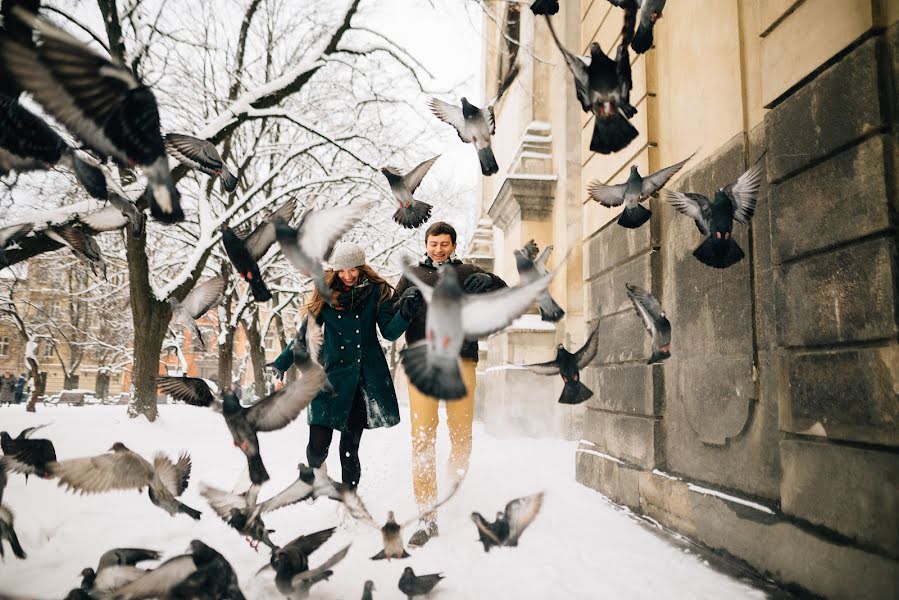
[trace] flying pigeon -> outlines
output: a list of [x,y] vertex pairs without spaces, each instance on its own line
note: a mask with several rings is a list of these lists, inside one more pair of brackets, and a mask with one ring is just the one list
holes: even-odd
[[754,213],[761,179],[761,167],[757,164],[742,174],[736,181],[716,191],[713,201],[698,193],[684,193],[665,190],[667,199],[676,210],[695,220],[699,232],[709,237],[692,253],[702,263],[715,268],[726,268],[740,261],[745,256],[743,250],[732,238],[733,220],[748,226]]
[[402,559],[410,557],[404,546],[402,535],[402,530],[409,526],[430,515],[438,508],[450,500],[455,494],[461,485],[462,480],[458,480],[449,492],[447,496],[412,519],[400,524],[396,521],[394,511],[388,511],[387,520],[383,526],[379,525],[370,514],[358,495],[354,493],[345,495],[342,500],[350,515],[361,522],[382,532],[383,549],[373,556],[370,560],[395,559]]
[[619,46],[615,61],[608,57],[595,41],[590,44],[590,58],[576,56],[564,47],[556,35],[550,19],[546,17],[550,31],[574,78],[576,93],[584,112],[592,112],[594,116],[594,127],[590,147],[591,151],[606,154],[616,152],[624,148],[637,137],[638,132],[629,120],[638,112],[630,103],[631,73],[628,53],[625,46]]
[[4,541],[8,542],[14,555],[20,559],[25,559],[27,555],[21,546],[14,528],[14,517],[12,512],[7,506],[0,504],[0,559],[4,558],[5,554],[4,547]]
[[237,187],[238,179],[228,169],[215,146],[211,141],[182,134],[170,133],[165,135],[165,146],[168,153],[183,164],[212,176],[219,176],[226,191],[231,192]]
[[558,345],[555,359],[544,363],[525,365],[525,367],[537,374],[550,376],[560,374],[564,382],[564,386],[558,402],[562,404],[579,404],[589,399],[593,395],[592,391],[580,382],[579,371],[587,367],[594,358],[598,350],[598,323],[594,328],[584,345],[574,353],[568,352],[562,344]]
[[53,464],[52,473],[59,478],[59,485],[83,494],[100,493],[114,490],[133,489],[140,491],[147,487],[150,500],[173,516],[180,512],[198,521],[201,513],[177,500],[187,487],[190,478],[191,460],[188,454],[182,453],[176,464],[162,453],[157,454],[152,465],[141,456],[127,448],[124,444],[116,442],[108,453],[97,456],[64,460]]
[[[71,249],[74,254],[86,261],[95,275],[98,273],[95,267],[99,267],[103,278],[106,279],[107,271],[107,264],[104,259],[99,245],[92,235],[77,223],[73,224],[66,223],[58,226],[49,227],[44,233],[49,238]],[[117,209],[113,209],[113,213],[124,219]]]
[[[538,279],[548,273],[546,266],[553,249],[553,245],[545,246],[543,252],[538,255],[538,247],[532,238],[522,249],[514,251],[518,273],[522,283],[529,283]],[[542,321],[557,322],[564,316],[565,312],[551,296],[547,290],[538,296],[538,307]]]
[[685,160],[655,172],[645,178],[640,175],[636,165],[632,165],[629,177],[625,183],[613,185],[603,185],[598,181],[594,181],[588,185],[588,191],[592,199],[607,207],[612,207],[624,204],[624,209],[617,222],[624,227],[634,229],[639,227],[649,219],[652,213],[640,204],[661,189],[671,177],[677,173],[692,156]]
[[0,268],[8,266],[9,262],[6,255],[5,250],[15,245],[20,239],[24,237],[32,230],[33,226],[31,223],[21,223],[0,228]]
[[229,259],[242,279],[249,284],[255,300],[259,302],[265,302],[272,298],[271,294],[262,278],[258,263],[265,255],[276,239],[275,221],[288,221],[292,218],[296,208],[296,203],[295,199],[290,199],[269,217],[265,219],[246,236],[241,235],[226,225],[221,226],[223,244]]
[[209,383],[203,379],[184,376],[159,376],[157,379],[157,385],[160,390],[178,400],[194,406],[207,407],[212,406],[216,400],[213,390],[209,387]]
[[114,548],[101,555],[96,571],[92,568],[86,568],[81,571],[82,578],[81,589],[94,595],[99,596],[113,591],[146,575],[149,571],[145,569],[137,568],[137,564],[144,561],[159,560],[160,554],[156,551],[138,548]]
[[[22,45],[33,46],[32,33],[31,29],[13,16],[12,11],[13,7],[20,7],[36,15],[40,7],[40,0],[0,0],[0,36],[5,36]],[[0,95],[18,98],[22,91],[21,87],[7,70],[4,61],[0,58]]]
[[52,465],[56,460],[56,455],[53,443],[49,439],[33,438],[34,433],[47,425],[47,424],[23,429],[16,438],[12,438],[7,431],[0,432],[0,446],[4,455],[0,462],[6,471],[24,474],[27,481],[28,475],[36,475],[43,478],[52,478]]
[[[337,491],[329,477],[322,470],[309,467],[301,462],[298,466],[298,478],[286,488],[265,501],[258,504],[258,512],[264,514],[312,498],[312,499],[323,496],[333,497],[337,495]],[[340,500],[342,498],[338,497],[334,499]]]
[[399,590],[407,596],[408,600],[412,600],[416,596],[423,596],[429,594],[444,576],[441,574],[431,574],[416,576],[411,567],[406,567],[398,583]]
[[373,207],[373,202],[361,202],[346,205],[307,210],[294,230],[285,220],[274,220],[277,240],[283,254],[297,271],[305,277],[310,277],[324,300],[329,303],[333,302],[332,293],[326,282],[322,263],[329,258],[337,241]]
[[652,339],[652,354],[648,361],[648,365],[659,362],[670,357],[671,333],[671,325],[658,300],[648,292],[634,285],[626,284],[628,296],[632,302],[637,313],[641,318],[645,327]]
[[501,85],[496,96],[487,103],[486,107],[482,109],[470,103],[465,97],[461,97],[461,107],[453,105],[436,98],[432,98],[429,103],[429,107],[434,115],[444,122],[454,127],[461,140],[466,143],[472,143],[476,147],[483,176],[490,176],[498,172],[499,168],[491,147],[491,136],[495,134],[496,128],[494,107],[519,72],[516,64],[510,71]]
[[206,500],[220,518],[231,527],[247,538],[252,548],[256,549],[261,541],[273,550],[278,548],[271,540],[268,534],[274,531],[267,528],[261,518],[259,510],[256,503],[259,487],[251,484],[244,489],[239,489],[239,485],[231,492],[224,491],[201,483],[200,493]]
[[100,55],[66,32],[20,8],[13,8],[13,14],[38,34],[38,46],[30,47],[8,39],[3,40],[0,48],[8,69],[42,107],[100,157],[112,159],[123,167],[140,166],[148,179],[148,193],[152,216],[165,223],[178,223],[184,218],[179,195],[171,176],[161,134],[157,102],[151,90],[140,82],[130,69]]
[[560,5],[559,0],[533,0],[530,9],[534,15],[556,15],[560,9]]
[[[631,46],[636,53],[643,54],[652,47],[653,39],[653,28],[656,21],[662,17],[662,12],[667,0],[608,0],[612,5],[623,8],[626,13],[626,29],[629,33],[625,36],[625,40],[632,36]],[[633,32],[636,16],[636,12],[640,8],[640,21],[635,34]]]
[[34,170],[47,170],[58,164],[71,168],[79,182],[91,196],[104,200],[108,194],[104,175],[98,168],[82,158],[44,121],[21,105],[17,99],[0,94],[0,176],[4,176],[11,171],[23,172]]
[[404,175],[398,169],[388,166],[381,169],[382,173],[388,181],[392,192],[399,205],[393,216],[394,221],[406,228],[412,229],[418,227],[429,219],[432,207],[431,205],[414,199],[413,195],[424,177],[440,155],[438,155],[423,162]]
[[125,216],[130,225],[133,237],[138,238],[143,237],[145,226],[146,218],[142,210],[137,207],[135,203],[128,198],[117,182],[110,178],[107,178],[107,201]]
[[223,277],[216,276],[196,285],[180,303],[175,297],[171,297],[167,300],[171,306],[172,314],[171,323],[183,326],[191,332],[196,349],[202,351],[206,350],[206,343],[202,337],[202,333],[195,321],[221,302],[226,283]]
[[308,597],[309,591],[314,584],[329,578],[334,573],[329,569],[345,558],[350,546],[344,547],[319,567],[309,570],[309,555],[319,549],[333,534],[336,529],[332,527],[312,534],[299,536],[281,548],[275,548],[272,553],[269,564],[260,569],[259,573],[269,569],[275,569],[275,581],[276,587],[280,593],[291,600],[300,600]]
[[497,512],[495,522],[488,522],[479,512],[472,512],[471,517],[478,530],[479,538],[483,545],[485,552],[489,552],[492,546],[517,546],[518,540],[525,530],[535,519],[541,508],[543,500],[543,491],[529,496],[516,499],[507,503],[504,511]]
[[436,398],[451,400],[463,397],[467,391],[459,369],[459,352],[465,339],[475,339],[489,335],[506,327],[527,310],[546,288],[555,273],[549,273],[522,285],[479,294],[465,294],[453,269],[448,265],[442,265],[439,270],[437,283],[433,288],[421,281],[407,265],[403,273],[421,292],[427,304],[426,338],[402,350],[401,356],[408,377],[419,391]]
[[361,600],[373,600],[373,596],[372,592],[376,589],[375,588],[374,582],[370,580],[366,580],[364,584],[363,590],[363,594]]

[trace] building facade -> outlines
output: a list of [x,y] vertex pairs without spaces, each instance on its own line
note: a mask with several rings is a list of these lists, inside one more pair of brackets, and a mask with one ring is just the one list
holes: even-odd
[[[777,582],[831,598],[886,598],[899,596],[899,266],[897,259],[897,121],[899,117],[899,3],[888,0],[680,0],[669,2],[655,28],[655,48],[643,55],[631,54],[638,138],[620,152],[604,156],[588,151],[593,121],[576,100],[573,81],[543,22],[519,4],[488,2],[485,97],[490,97],[513,61],[522,67],[514,83],[496,107],[497,134],[493,141],[501,171],[483,182],[482,215],[492,223],[496,272],[516,282],[512,251],[532,239],[555,247],[553,266],[571,251],[550,291],[568,313],[555,329],[531,331],[525,326],[491,337],[484,379],[488,427],[516,412],[549,411],[582,439],[575,457],[578,481],[717,551],[737,557]],[[736,225],[734,235],[748,256],[725,271],[707,268],[690,255],[702,239],[694,224],[658,198],[648,201],[653,219],[633,231],[616,225],[617,212],[588,199],[588,182],[621,183],[635,164],[644,175],[695,154],[669,188],[711,194],[760,160],[765,179],[751,227]],[[578,412],[552,404],[561,385],[507,366],[550,359],[558,342],[577,348],[593,327],[599,327],[600,352],[583,378],[595,394]],[[623,13],[605,0],[564,0],[552,24],[569,49],[583,55],[593,40],[612,55],[620,37]],[[649,367],[650,342],[625,293],[625,283],[637,284],[658,296],[674,327],[671,359]]]

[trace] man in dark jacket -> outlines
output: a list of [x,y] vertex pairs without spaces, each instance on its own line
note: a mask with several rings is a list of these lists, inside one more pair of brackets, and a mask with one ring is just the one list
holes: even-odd
[[[438,408],[440,399],[424,395],[410,383],[409,394],[412,434],[413,466],[413,486],[417,502],[422,512],[435,504],[437,499],[435,438],[438,422]],[[451,264],[466,293],[481,293],[507,286],[503,280],[473,264],[466,264],[454,257],[457,236],[454,227],[444,222],[435,222],[425,232],[426,258],[412,269],[425,284],[435,285],[438,277],[438,267],[444,264]],[[445,403],[451,445],[450,468],[451,476],[458,478],[467,471],[472,444],[471,430],[474,411],[474,399],[476,383],[476,366],[478,359],[478,341],[465,341],[460,352],[460,368],[467,392],[465,397]],[[407,346],[425,338],[426,307],[419,293],[417,306],[410,311],[410,302],[403,309],[411,313],[409,326],[405,333]],[[427,519],[421,522],[409,541],[410,546],[421,546],[438,533],[435,513],[431,513]],[[403,276],[396,286],[396,297],[402,297],[405,291],[414,285]]]
[[26,374],[24,373],[19,376],[19,377],[15,385],[14,392],[15,403],[18,404],[22,402],[26,380]]

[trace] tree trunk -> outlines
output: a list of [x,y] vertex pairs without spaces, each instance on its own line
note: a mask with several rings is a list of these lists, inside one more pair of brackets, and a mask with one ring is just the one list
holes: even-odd
[[223,343],[218,346],[218,380],[217,384],[220,390],[226,389],[232,384],[233,378],[233,366],[234,336],[235,330],[229,327],[226,330]]
[[245,322],[244,324],[247,335],[249,348],[250,358],[252,362],[254,378],[254,385],[257,397],[264,397],[266,393],[265,367],[266,363],[265,349],[259,327],[259,323],[258,310],[254,307],[252,310],[252,316],[251,323],[248,327]]
[[151,422],[155,421],[157,414],[157,388],[156,381],[159,371],[161,348],[165,337],[170,316],[169,305],[154,301],[149,304],[150,309],[145,317],[135,318],[134,339],[134,365],[132,373],[132,384],[135,391],[127,413],[133,418],[143,415]]
[[80,376],[76,373],[72,373],[64,372],[64,380],[63,389],[68,390],[75,389],[79,387],[79,382]]

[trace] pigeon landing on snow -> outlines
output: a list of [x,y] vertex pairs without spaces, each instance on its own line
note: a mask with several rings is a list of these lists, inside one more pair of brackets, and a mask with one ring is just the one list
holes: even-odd
[[628,296],[632,302],[637,313],[641,318],[652,339],[652,354],[648,361],[648,365],[659,362],[670,357],[671,335],[671,325],[658,300],[648,292],[636,286],[625,284]]
[[275,221],[290,221],[296,209],[296,201],[291,199],[282,206],[245,236],[239,234],[226,225],[222,225],[222,241],[229,259],[241,278],[249,284],[255,300],[259,302],[265,302],[272,298],[271,294],[262,278],[258,263],[265,255],[276,239]]
[[[642,55],[652,47],[653,39],[653,28],[656,21],[662,17],[662,12],[667,0],[608,0],[611,4],[622,8],[627,12],[626,21],[630,23],[627,37],[632,37],[630,44],[634,51]],[[640,9],[640,21],[636,33],[632,33],[635,22],[637,9]]]
[[322,263],[329,258],[337,241],[374,206],[370,201],[345,205],[305,211],[295,230],[285,221],[275,220],[276,237],[283,254],[297,271],[305,277],[310,277],[324,300],[329,303],[333,301],[332,292],[327,285]]
[[408,600],[412,600],[414,597],[428,595],[434,588],[444,577],[442,574],[431,574],[416,576],[411,567],[406,567],[398,583],[399,590],[407,596]]
[[423,162],[404,175],[397,169],[393,167],[383,167],[381,171],[388,181],[392,192],[399,205],[393,216],[394,221],[406,228],[416,228],[426,222],[430,217],[432,205],[414,199],[413,195],[430,168],[439,157],[439,155]]
[[36,47],[29,47],[7,39],[3,41],[0,51],[8,69],[42,107],[99,156],[113,159],[123,167],[140,166],[147,177],[151,214],[164,223],[178,223],[184,218],[178,193],[171,176],[161,134],[157,103],[152,91],[141,83],[131,70],[100,55],[69,34],[24,10],[13,8],[14,15],[38,34]]
[[499,168],[491,147],[491,137],[496,130],[494,107],[517,75],[518,68],[516,64],[510,71],[501,85],[497,95],[489,101],[484,109],[479,108],[469,102],[465,97],[461,98],[461,107],[450,104],[436,98],[432,98],[429,103],[432,113],[442,121],[454,127],[461,140],[466,143],[472,143],[476,147],[483,176],[490,176],[498,172]]
[[665,190],[668,201],[681,213],[694,219],[700,232],[709,237],[692,253],[702,263],[715,268],[726,268],[740,261],[746,255],[732,237],[733,225],[734,220],[748,226],[754,213],[761,179],[761,165],[755,165],[740,176],[737,181],[717,190],[713,201],[700,194],[688,192],[684,193]]
[[219,303],[222,299],[225,286],[225,279],[219,276],[210,278],[195,286],[182,302],[173,297],[168,300],[171,306],[172,314],[171,323],[183,326],[190,331],[196,348],[201,351],[205,350],[206,345],[201,332],[195,321]]
[[525,530],[533,521],[541,509],[544,495],[543,491],[539,493],[510,501],[503,512],[497,512],[495,522],[488,522],[479,512],[472,512],[471,517],[478,530],[479,538],[483,545],[485,552],[489,552],[492,546],[517,546],[518,540]]
[[127,448],[124,444],[116,442],[108,453],[97,456],[64,460],[53,464],[52,473],[59,478],[59,485],[84,494],[101,493],[115,490],[136,489],[141,492],[147,486],[150,500],[173,516],[180,512],[198,521],[201,513],[176,500],[186,489],[190,478],[191,464],[190,456],[183,452],[176,464],[163,454],[157,454],[152,465],[141,456]]
[[91,597],[107,594],[146,575],[149,570],[136,567],[139,562],[158,560],[161,555],[156,551],[138,548],[116,548],[105,552],[101,556],[96,571],[92,568],[85,568],[81,573],[82,577],[81,590],[91,593]]
[[5,471],[24,474],[27,481],[28,475],[36,475],[43,478],[52,478],[52,465],[56,460],[56,455],[53,443],[49,439],[33,438],[34,433],[47,425],[25,428],[16,438],[12,438],[7,431],[0,432],[0,443],[4,456],[0,460],[0,464]]
[[547,16],[547,21],[550,31],[574,78],[577,97],[584,111],[594,113],[594,127],[590,147],[591,151],[606,154],[616,152],[624,148],[637,137],[638,132],[629,120],[638,112],[630,103],[631,73],[628,52],[624,46],[619,47],[615,61],[608,57],[596,42],[590,44],[590,58],[576,56],[564,47],[556,35],[551,22]]
[[[522,283],[529,283],[547,274],[547,262],[553,249],[553,245],[545,246],[543,252],[538,255],[538,247],[532,238],[522,249],[514,251],[518,273]],[[543,321],[558,322],[564,316],[565,312],[546,290],[538,298],[538,308]]]
[[236,188],[238,180],[228,169],[215,146],[212,142],[202,139],[182,134],[171,133],[165,135],[165,146],[168,153],[182,163],[192,168],[197,169],[209,175],[220,177],[226,191],[231,192]]
[[280,593],[291,600],[301,600],[308,597],[310,589],[314,584],[327,579],[333,574],[331,568],[344,559],[349,550],[349,546],[344,547],[321,565],[315,569],[309,570],[309,556],[319,548],[333,535],[335,528],[329,528],[312,534],[299,536],[281,548],[274,549],[271,556],[270,564],[260,569],[260,573],[271,568],[275,570],[275,584]]
[[587,367],[598,351],[598,323],[594,328],[584,345],[574,353],[568,352],[562,344],[557,345],[556,359],[544,363],[525,365],[524,366],[537,374],[550,376],[560,374],[564,383],[563,390],[559,399],[560,404],[579,404],[589,399],[593,395],[592,391],[580,382],[579,371]]
[[439,268],[437,283],[433,288],[420,280],[408,266],[404,270],[406,276],[421,292],[428,306],[424,339],[404,349],[400,354],[408,377],[418,390],[433,397],[448,400],[461,398],[467,392],[459,368],[459,352],[465,339],[475,339],[489,335],[506,327],[527,310],[546,288],[555,273],[549,273],[522,285],[479,294],[465,294],[453,269],[446,264]]
[[639,227],[649,219],[652,213],[644,207],[640,203],[659,191],[690,159],[692,155],[683,161],[655,172],[645,178],[640,175],[636,165],[632,166],[628,180],[624,183],[615,185],[603,185],[594,180],[587,188],[592,199],[607,207],[613,207],[624,204],[624,209],[618,220],[618,224],[624,227],[633,229]]
[[48,124],[25,108],[16,99],[0,94],[0,177],[11,171],[21,172],[35,170],[47,170],[58,164],[71,168],[81,184],[90,195],[99,199],[106,199],[107,191],[104,175],[98,168],[81,158]]

